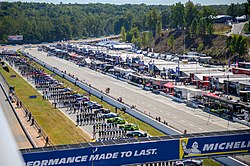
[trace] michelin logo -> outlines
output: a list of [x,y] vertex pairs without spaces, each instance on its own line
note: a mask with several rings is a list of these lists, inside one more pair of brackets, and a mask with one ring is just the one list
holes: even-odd
[[226,142],[218,143],[206,144],[203,146],[203,150],[201,151],[209,151],[224,150],[242,149],[246,148],[250,148],[250,141],[246,142],[248,141],[238,141],[236,142]]
[[226,154],[233,153],[237,151],[237,153],[249,152],[250,145],[250,141],[242,141],[230,142],[212,143],[208,144],[204,144],[203,147],[199,147],[199,145],[196,141],[191,144],[191,147],[188,147],[188,138],[183,138],[185,139],[180,140],[180,159],[184,158],[183,157],[202,156],[211,155]]
[[190,154],[200,154],[201,152],[198,148],[198,143],[196,142],[193,143],[191,148],[189,149],[185,146],[187,146],[185,141],[182,141],[182,147],[183,151],[189,155]]

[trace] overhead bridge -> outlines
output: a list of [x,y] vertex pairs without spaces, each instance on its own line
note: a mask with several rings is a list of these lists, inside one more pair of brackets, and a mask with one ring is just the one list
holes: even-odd
[[225,131],[217,132],[197,133],[181,135],[176,135],[133,139],[115,140],[110,140],[102,142],[94,142],[75,144],[61,145],[41,148],[23,149],[21,150],[26,166],[35,166],[58,165],[82,165],[86,166],[101,165],[120,165],[139,164],[153,162],[169,161],[186,159],[191,158],[203,158],[215,156],[226,156],[240,154],[249,154],[250,150],[250,130],[239,130],[237,131]]

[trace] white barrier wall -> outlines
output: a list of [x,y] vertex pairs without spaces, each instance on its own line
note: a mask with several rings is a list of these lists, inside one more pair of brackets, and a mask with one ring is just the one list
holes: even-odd
[[124,104],[109,96],[92,87],[91,87],[84,83],[79,81],[76,81],[76,79],[51,66],[34,57],[27,53],[22,50],[20,52],[31,59],[43,66],[62,77],[73,83],[75,83],[81,88],[95,96],[99,98],[103,97],[103,101],[104,101],[115,107],[120,108],[124,107],[126,108],[125,112],[146,123],[157,129],[166,134],[171,135],[181,134],[180,132],[167,126],[166,125],[155,120],[155,119],[148,116],[144,114],[137,110],[133,109],[128,105]]

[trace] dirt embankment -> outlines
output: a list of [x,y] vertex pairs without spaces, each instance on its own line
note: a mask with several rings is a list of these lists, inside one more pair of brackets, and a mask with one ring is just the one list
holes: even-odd
[[[174,53],[183,54],[184,50],[184,40],[185,42],[185,52],[194,51],[200,52],[212,57],[217,60],[219,59],[222,60],[226,59],[226,53],[228,49],[226,47],[226,42],[227,36],[223,35],[217,35],[215,34],[210,37],[207,36],[201,37],[194,39],[190,38],[187,32],[175,30],[176,31],[167,31],[163,32],[161,36],[156,39],[153,44],[154,50],[155,52],[164,53]],[[174,36],[174,43],[172,47],[171,42],[169,42],[171,34],[172,35]],[[245,54],[244,59],[249,61],[250,59],[250,55]],[[250,39],[248,39],[248,43],[250,43]],[[185,33],[185,37],[184,39],[184,35]]]

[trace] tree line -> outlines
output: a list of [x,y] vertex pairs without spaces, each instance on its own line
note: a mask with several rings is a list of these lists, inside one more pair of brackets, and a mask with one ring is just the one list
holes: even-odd
[[[61,40],[76,39],[87,37],[96,37],[114,34],[120,34],[123,26],[126,33],[126,41],[133,42],[140,46],[149,46],[151,39],[160,35],[162,29],[173,28],[181,29],[185,27],[189,30],[190,28],[190,36],[194,37],[198,35],[208,34],[211,30],[209,20],[203,18],[209,15],[214,15],[221,14],[220,12],[226,13],[233,10],[237,15],[241,15],[243,11],[238,9],[243,9],[245,4],[235,4],[236,7],[229,10],[229,5],[208,6],[194,5],[191,1],[184,4],[178,3],[170,6],[164,5],[147,5],[143,4],[135,5],[128,4],[122,5],[102,4],[98,3],[94,4],[56,4],[48,3],[0,2],[0,43],[8,43],[8,35],[23,35],[24,38],[23,43],[30,43],[49,42]],[[207,29],[201,33],[199,28]],[[191,12],[195,12],[196,16]]]

